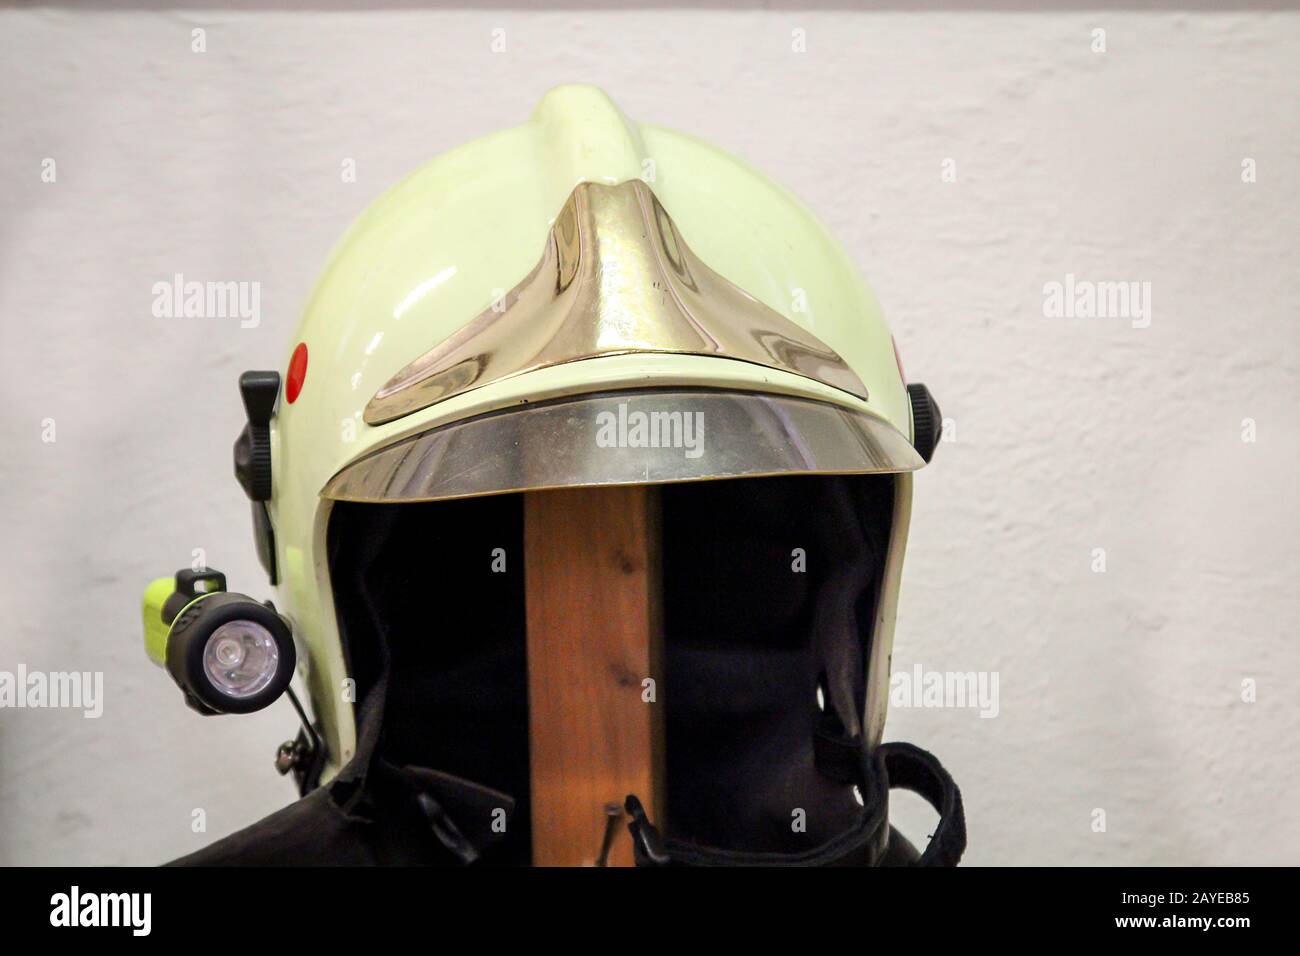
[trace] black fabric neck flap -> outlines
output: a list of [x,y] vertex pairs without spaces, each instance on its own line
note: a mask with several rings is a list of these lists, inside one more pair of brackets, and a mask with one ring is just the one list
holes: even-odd
[[[959,795],[941,766],[922,750],[895,743],[866,754],[861,743],[868,655],[893,514],[893,476],[803,476],[670,486],[661,489],[665,593],[664,664],[656,706],[665,707],[666,795],[655,827],[635,798],[627,800],[638,863],[658,865],[872,865],[897,858],[906,841],[890,839],[888,787],[913,789],[939,809],[941,822],[920,863],[956,863],[966,842]],[[348,673],[357,683],[355,755],[330,782],[287,808],[183,861],[196,864],[436,864],[527,865],[531,860],[530,768],[521,496],[503,496],[422,504],[335,504],[328,533],[329,568]],[[801,812],[807,829],[792,828],[791,812]],[[498,570],[489,558],[498,551],[506,561]]]
[[[828,775],[815,757],[816,733],[852,738],[863,734],[861,715],[866,711],[866,669],[893,516],[895,476],[797,476],[719,481],[662,488],[665,670],[660,698],[666,710],[666,796],[654,812],[661,833],[698,845],[763,854],[803,854],[858,826],[863,809],[852,793],[858,770]],[[806,832],[792,830],[791,813],[805,811]]]

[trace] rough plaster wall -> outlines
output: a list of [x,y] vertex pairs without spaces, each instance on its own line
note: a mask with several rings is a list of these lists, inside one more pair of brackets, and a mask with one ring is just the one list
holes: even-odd
[[[296,724],[286,701],[253,718],[198,719],[140,652],[138,598],[144,581],[187,562],[196,547],[239,588],[262,594],[244,498],[230,476],[230,444],[242,421],[234,383],[242,369],[282,366],[300,307],[332,241],[371,197],[437,151],[525,118],[544,89],[561,81],[597,81],[633,116],[712,138],[787,183],[826,219],[871,279],[892,321],[909,374],[936,390],[954,436],[919,479],[894,666],[996,672],[1000,712],[894,708],[887,735],[936,750],[964,787],[974,863],[1296,863],[1300,858],[1297,758],[1297,367],[1295,317],[1298,17],[1279,13],[709,11],[229,13],[23,9],[0,12],[0,528],[0,668],[103,670],[107,709],[98,721],[65,711],[0,711],[0,863],[150,863],[186,852],[289,801],[292,789],[269,766],[274,748]],[[192,278],[260,281],[262,324],[153,318],[151,285],[178,272]],[[1152,322],[1044,318],[1043,284],[1066,277],[1151,282]],[[929,815],[904,798],[895,815],[918,837]],[[190,52],[192,27],[207,28],[207,53]],[[1092,28],[1107,29],[1107,53],[1090,51]],[[40,182],[42,158],[57,160],[57,183]],[[489,52],[492,28],[506,29],[507,52]],[[208,833],[191,833],[192,809],[206,809]],[[358,182],[341,182],[343,158],[356,159]],[[1257,160],[1258,182],[1242,183],[1244,157]],[[807,52],[791,52],[793,28],[806,29]],[[1257,701],[1242,702],[1245,678],[1257,681]],[[956,182],[942,181],[943,159],[956,160]],[[1244,418],[1257,422],[1257,441],[1242,441]],[[45,418],[56,420],[56,442],[41,441]],[[1106,810],[1106,832],[1093,833],[1094,808]]]

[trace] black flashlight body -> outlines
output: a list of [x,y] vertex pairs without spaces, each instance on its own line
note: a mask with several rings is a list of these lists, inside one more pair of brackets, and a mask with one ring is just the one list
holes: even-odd
[[[296,666],[296,651],[289,625],[273,609],[242,594],[213,590],[195,597],[183,607],[172,623],[166,646],[166,668],[185,695],[191,707],[203,714],[234,713],[249,713],[262,709],[280,697],[289,685]],[[242,621],[260,625],[270,634],[278,649],[276,671],[264,688],[246,697],[237,697],[222,693],[211,681],[205,671],[204,652],[211,637],[222,625]]]

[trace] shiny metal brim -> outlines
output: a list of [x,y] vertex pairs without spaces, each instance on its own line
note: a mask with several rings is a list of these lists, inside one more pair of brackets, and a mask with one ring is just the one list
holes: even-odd
[[326,484],[321,496],[335,500],[369,502],[430,501],[553,488],[652,484],[795,474],[857,474],[913,471],[925,464],[906,437],[881,418],[835,405],[777,395],[718,391],[649,390],[596,394],[502,410],[435,428],[378,450],[345,466]]

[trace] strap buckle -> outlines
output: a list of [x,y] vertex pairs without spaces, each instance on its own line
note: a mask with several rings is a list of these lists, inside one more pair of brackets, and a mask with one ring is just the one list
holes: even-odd
[[634,853],[638,862],[661,866],[670,864],[672,860],[667,850],[662,836],[657,829],[649,820],[644,807],[636,795],[630,793],[626,798],[624,808],[631,818],[628,826],[634,841]]

